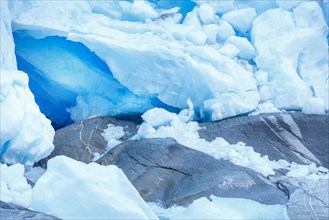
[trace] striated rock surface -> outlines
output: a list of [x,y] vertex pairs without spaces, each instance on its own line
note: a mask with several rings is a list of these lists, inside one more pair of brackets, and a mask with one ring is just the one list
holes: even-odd
[[213,195],[222,197],[241,198],[251,199],[266,204],[284,204],[288,201],[288,196],[267,179],[260,176],[253,170],[235,165],[228,161],[221,160],[217,160],[210,156],[201,152],[182,146],[172,139],[144,139],[124,146],[118,146],[111,151],[98,162],[104,165],[112,164],[116,165],[123,170],[129,179],[147,202],[159,202],[168,207],[175,204],[180,205],[186,205],[198,198]]
[[10,204],[0,201],[0,219],[3,220],[11,220],[18,219],[23,220],[21,219],[36,220],[53,220],[60,219],[58,218],[41,213],[26,209],[16,205]]
[[255,116],[247,116],[228,119],[216,122],[206,123],[199,124],[203,129],[199,131],[200,136],[206,140],[211,141],[218,137],[222,137],[230,143],[244,142],[248,145],[253,147],[255,151],[268,156],[270,160],[275,160],[284,159],[290,162],[295,162],[301,164],[308,164],[313,163],[329,168],[329,115],[307,115],[300,112],[285,112],[287,113],[267,114]]

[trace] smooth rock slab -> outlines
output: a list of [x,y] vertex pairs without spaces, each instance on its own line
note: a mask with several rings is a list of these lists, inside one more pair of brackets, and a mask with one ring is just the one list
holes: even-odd
[[73,159],[86,163],[88,163],[92,161],[94,157],[94,153],[97,153],[101,155],[105,153],[106,149],[107,143],[101,134],[106,129],[108,124],[112,124],[116,126],[122,126],[124,129],[125,135],[119,140],[124,141],[128,139],[137,133],[138,118],[130,119],[130,121],[122,120],[118,120],[112,117],[100,117],[90,118],[73,124],[63,128],[56,131],[54,141],[55,148],[49,157],[40,162],[44,166],[49,159],[59,155],[64,155]]
[[222,137],[231,144],[239,142],[243,142],[254,148],[254,150],[262,155],[268,155],[270,160],[276,160],[283,159],[289,162],[295,162],[301,164],[307,164],[314,163],[329,168],[329,115],[307,115],[300,112],[285,112],[287,113],[266,114],[254,116],[247,116],[232,118],[216,122],[200,123],[200,127],[204,127],[199,132],[200,136],[208,141],[212,141],[217,137]]
[[55,217],[47,215],[42,213],[29,210],[16,205],[10,204],[0,201],[0,219],[3,220],[23,219],[36,220],[51,220],[60,219]]
[[139,141],[117,146],[98,162],[103,165],[115,164],[122,169],[146,202],[158,202],[167,207],[174,205],[185,205],[189,204],[194,200],[201,197],[208,197],[212,195],[223,197],[251,199],[264,204],[286,204],[288,197],[285,193],[277,188],[273,183],[259,175],[253,170],[235,165],[227,161],[221,160],[217,160],[210,156],[201,152],[191,149],[179,144],[172,139],[144,139]]
[[287,205],[287,210],[288,216],[292,219],[329,219],[329,184],[328,179],[318,181],[314,182],[315,181],[310,181],[297,188],[291,193],[289,201]]

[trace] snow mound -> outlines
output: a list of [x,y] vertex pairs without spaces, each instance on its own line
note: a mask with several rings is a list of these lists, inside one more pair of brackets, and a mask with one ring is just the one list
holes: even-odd
[[39,179],[33,189],[31,208],[37,211],[53,215],[60,218],[67,219],[157,219],[157,217],[140,196],[138,192],[132,185],[122,171],[115,166],[102,166],[95,163],[86,164],[71,159],[64,156],[58,156],[48,161],[48,169]]
[[256,202],[252,200],[236,198],[223,198],[212,196],[209,198],[205,198],[205,197],[195,200],[192,204],[187,207],[183,207],[177,206],[165,209],[153,203],[149,203],[152,208],[158,216],[162,219],[229,219],[284,219],[288,220],[289,218],[286,211],[286,207],[282,205],[264,205],[260,203]]
[[27,209],[30,205],[32,192],[31,187],[27,182],[24,176],[24,166],[20,164],[16,164],[8,167],[6,164],[0,164],[0,172],[1,176],[0,187],[0,200],[4,202],[18,205]]

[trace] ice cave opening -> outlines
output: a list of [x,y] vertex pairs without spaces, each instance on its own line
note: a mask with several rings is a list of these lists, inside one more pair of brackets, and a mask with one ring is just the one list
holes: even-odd
[[85,46],[81,43],[68,40],[65,37],[53,36],[37,39],[30,36],[28,31],[17,31],[13,33],[15,44],[15,51],[18,69],[28,74],[29,78],[29,86],[41,111],[47,118],[51,120],[53,127],[57,129],[89,117],[103,115],[132,115],[141,114],[147,110],[154,107],[163,107],[167,109],[175,111],[155,97],[145,97],[137,96],[114,78],[110,69],[107,64]]

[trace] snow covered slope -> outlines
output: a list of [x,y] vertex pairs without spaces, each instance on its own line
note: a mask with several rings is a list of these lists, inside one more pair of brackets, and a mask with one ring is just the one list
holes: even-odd
[[[21,162],[29,165],[50,153],[51,149],[52,129],[43,115],[39,113],[35,103],[56,128],[93,116],[102,115],[126,115],[141,114],[154,107],[159,107],[175,112],[188,107],[186,101],[190,99],[196,111],[195,119],[217,120],[254,111],[260,103],[271,103],[279,109],[287,109],[302,110],[304,104],[309,105],[315,97],[322,104],[321,111],[314,110],[305,112],[323,112],[323,106],[328,111],[328,20],[326,20],[328,1],[290,1],[270,0],[260,4],[255,1],[232,0],[226,1],[169,1],[161,0],[139,1],[89,1],[1,1],[1,77],[7,79],[1,80],[1,110],[6,113],[6,123],[2,124],[1,137],[1,160],[10,163]],[[25,89],[29,95],[16,95],[18,108],[13,106],[14,98],[6,99],[6,88],[15,88],[10,91],[18,91],[18,87],[11,83],[14,76],[22,82],[20,87]],[[10,117],[12,110],[19,109],[34,109],[30,111],[23,110],[26,116]],[[11,153],[9,149],[24,152],[25,157]],[[24,133],[25,137],[11,142],[18,133]],[[29,89],[24,73],[16,72],[17,68],[29,75]],[[7,71],[7,69],[15,70],[16,74]],[[303,109],[313,109],[311,105]],[[33,122],[27,121],[32,116]],[[34,94],[35,100],[29,90]]]

